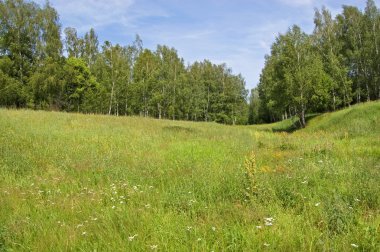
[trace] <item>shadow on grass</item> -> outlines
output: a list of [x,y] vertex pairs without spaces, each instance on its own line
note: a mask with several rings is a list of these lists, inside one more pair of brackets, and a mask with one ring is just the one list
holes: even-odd
[[165,131],[172,132],[180,133],[178,132],[193,133],[196,131],[194,129],[186,127],[180,126],[167,126],[163,127],[164,132]]
[[[301,124],[298,117],[294,117],[285,121],[281,124],[277,126],[274,126],[272,129],[273,132],[284,132],[291,133],[297,130],[301,129]],[[316,114],[309,114],[305,116],[306,123],[306,125],[308,121],[314,118],[319,115],[321,115],[318,113],[314,113]]]

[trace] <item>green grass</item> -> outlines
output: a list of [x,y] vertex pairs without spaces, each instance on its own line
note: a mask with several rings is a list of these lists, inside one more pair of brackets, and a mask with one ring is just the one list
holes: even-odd
[[[380,251],[380,102],[375,102],[355,106],[349,109],[318,116],[310,120],[306,128],[293,133],[273,132],[277,129],[285,129],[292,123],[284,122],[273,125],[247,126],[225,126],[213,123],[196,123],[134,118],[120,118],[105,116],[0,109],[0,251],[145,251],[150,250],[173,251],[351,251]],[[264,218],[275,218],[271,222]]]

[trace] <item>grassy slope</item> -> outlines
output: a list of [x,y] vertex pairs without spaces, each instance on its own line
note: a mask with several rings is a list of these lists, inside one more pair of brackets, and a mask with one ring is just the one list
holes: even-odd
[[[158,249],[175,251],[198,250],[213,250],[252,251],[265,249],[278,251],[311,250],[329,250],[346,251],[354,248],[351,244],[357,244],[360,250],[380,250],[380,197],[379,193],[380,169],[380,102],[356,106],[350,109],[320,116],[310,120],[308,127],[292,134],[269,132],[275,125],[240,127],[231,127],[210,123],[176,122],[137,118],[120,118],[47,112],[0,110],[0,250],[42,251],[91,250],[125,251]],[[264,224],[267,217],[275,218],[270,227]],[[247,171],[253,172],[252,178],[246,175]]]

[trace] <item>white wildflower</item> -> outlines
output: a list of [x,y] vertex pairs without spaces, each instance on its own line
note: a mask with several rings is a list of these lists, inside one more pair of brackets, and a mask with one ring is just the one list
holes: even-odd
[[133,241],[135,237],[139,236],[136,234],[132,236],[129,236],[128,239],[129,241]]
[[352,243],[351,246],[355,248],[358,248],[359,246],[359,245]]
[[272,226],[273,225],[272,221],[273,223],[274,219],[273,217],[266,217],[268,218],[264,218],[265,224],[267,226]]
[[317,207],[320,205],[320,202],[319,202],[314,205]]
[[216,227],[213,226],[211,229],[213,230],[211,231],[216,231]]
[[153,250],[156,250],[158,247],[158,245],[152,245],[149,247]]
[[271,245],[267,243],[262,244],[267,247],[269,247]]

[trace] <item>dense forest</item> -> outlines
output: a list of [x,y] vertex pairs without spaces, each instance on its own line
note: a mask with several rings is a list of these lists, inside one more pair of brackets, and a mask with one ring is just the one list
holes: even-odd
[[186,65],[175,49],[164,45],[158,45],[154,51],[144,48],[141,38],[137,35],[134,41],[127,45],[114,45],[109,40],[100,45],[96,32],[92,28],[82,36],[77,34],[76,28],[62,28],[57,11],[47,2],[43,7],[31,1],[17,0],[0,0],[0,106],[117,115],[134,115],[176,120],[213,121],[229,124],[249,124],[278,121],[293,116],[299,116],[301,125],[305,126],[305,114],[332,111],[358,102],[380,99],[380,13],[373,0],[368,0],[364,12],[353,6],[343,6],[343,12],[334,18],[326,8],[315,11],[315,29],[311,35],[306,34],[297,26],[293,26],[284,34],[280,34],[272,45],[270,55],[266,55],[266,62],[257,88],[253,89],[249,98],[242,75],[236,75],[224,64],[217,65],[207,60]]
[[155,51],[143,48],[143,43],[138,35],[133,43],[125,46],[105,41],[101,46],[93,28],[82,36],[78,36],[76,29],[68,27],[63,30],[64,39],[60,38],[62,30],[58,13],[48,2],[42,7],[33,2],[18,0],[0,1],[0,106],[93,113],[99,113],[117,115],[136,115],[172,119],[202,121],[214,121],[230,124],[246,124],[248,107],[246,103],[248,92],[245,88],[245,82],[241,75],[236,75],[224,64],[216,65],[207,60],[186,66],[183,59],[179,57],[175,49],[164,45],[158,45]]
[[249,123],[271,122],[297,115],[300,119],[301,126],[305,126],[305,114],[332,111],[361,102],[380,99],[380,13],[373,0],[367,0],[364,12],[360,11],[357,7],[349,6],[343,6],[342,13],[333,18],[328,9],[324,7],[320,10],[316,9],[314,20],[315,28],[311,35],[306,34],[297,26],[293,26],[284,34],[280,34],[272,45],[270,55],[266,56],[265,66],[260,77],[258,87],[251,91],[249,117]]

